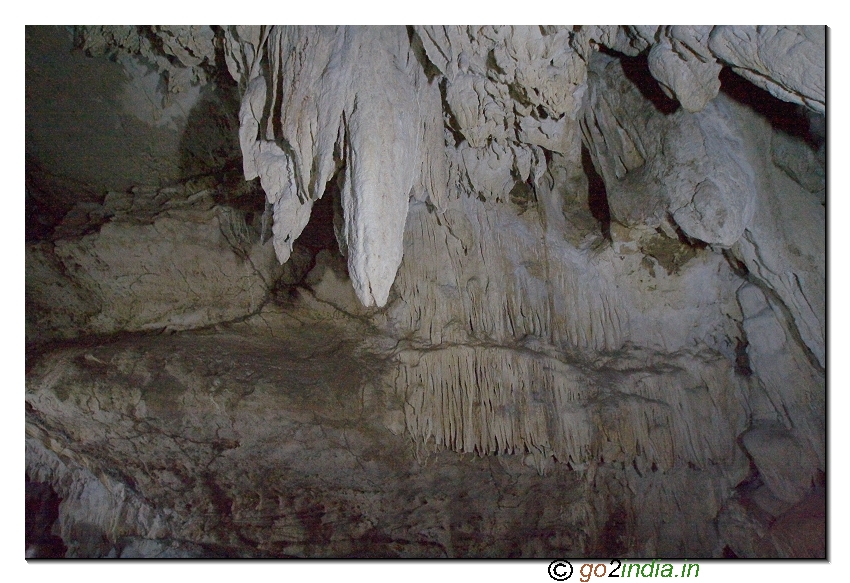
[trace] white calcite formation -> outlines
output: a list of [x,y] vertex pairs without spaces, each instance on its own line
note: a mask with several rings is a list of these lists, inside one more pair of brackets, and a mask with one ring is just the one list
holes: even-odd
[[[151,28],[140,41],[129,27],[81,28],[78,33],[92,54],[120,54],[130,72],[143,57],[168,73],[168,91],[179,94],[210,82],[211,63],[224,62],[241,99],[237,116],[242,175],[263,187],[267,212],[252,217],[198,189],[142,189],[75,204],[47,239],[31,242],[27,249],[28,340],[37,341],[115,331],[220,327],[164,339],[56,350],[41,357],[27,379],[28,473],[66,498],[62,540],[109,541],[100,547],[73,546],[73,556],[220,556],[550,556],[557,553],[644,556],[823,556],[818,535],[825,471],[825,29],[812,26],[450,26],[374,27],[229,26]],[[331,221],[337,240],[318,251],[309,227]],[[816,536],[797,536],[790,525],[801,520]],[[138,460],[113,472],[128,455]]]
[[[228,39],[236,55],[230,58],[231,73],[246,87],[240,118],[240,139],[246,180],[259,176],[269,202],[274,205],[274,235],[276,252],[282,263],[288,261],[292,246],[308,222],[312,203],[323,196],[327,183],[344,167],[339,177],[346,223],[340,236],[357,296],[367,306],[385,304],[400,261],[408,201],[412,196],[439,206],[447,188],[439,87],[427,77],[403,27],[361,27],[260,27],[231,30]],[[252,56],[254,60],[243,69],[237,66]],[[257,65],[264,58],[265,68]]]

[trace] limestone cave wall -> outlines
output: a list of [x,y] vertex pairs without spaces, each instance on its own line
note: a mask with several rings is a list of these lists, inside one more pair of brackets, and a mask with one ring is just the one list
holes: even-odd
[[542,557],[598,554],[635,557],[825,557],[826,419],[825,251],[826,199],[826,28],[814,26],[498,26],[318,27],[298,26],[83,26],[26,28],[26,448],[28,557]]

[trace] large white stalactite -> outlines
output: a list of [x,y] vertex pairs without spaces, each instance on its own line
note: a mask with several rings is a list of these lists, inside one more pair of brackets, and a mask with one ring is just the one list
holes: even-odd
[[446,160],[442,152],[442,118],[438,86],[428,80],[410,45],[406,30],[401,27],[273,27],[270,31],[242,30],[237,33],[253,39],[265,34],[264,43],[251,44],[253,55],[266,56],[268,81],[254,64],[246,75],[237,73],[247,86],[240,115],[240,140],[242,145],[246,180],[260,176],[270,204],[274,204],[274,235],[276,252],[282,264],[288,260],[294,243],[308,222],[312,203],[323,196],[327,183],[343,165],[341,192],[345,226],[342,236],[355,292],[365,306],[384,306],[401,260],[404,228],[411,196],[440,206],[446,190]]

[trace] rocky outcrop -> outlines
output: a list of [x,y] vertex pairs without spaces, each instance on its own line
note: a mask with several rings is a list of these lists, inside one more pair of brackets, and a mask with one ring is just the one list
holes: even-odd
[[824,57],[826,44],[826,28],[818,26],[721,26],[712,32],[710,42],[711,51],[721,60],[729,64],[734,71],[756,85],[765,89],[782,100],[800,103],[819,113],[826,113],[826,70]]
[[721,65],[727,65],[738,74],[782,100],[802,104],[818,113],[825,113],[825,67],[826,33],[824,26],[600,26],[580,27],[572,39],[574,45],[586,58],[595,46],[602,45],[625,55],[636,56],[648,49],[649,70],[667,96],[675,99],[689,112],[698,112],[719,93]]
[[[793,316],[798,333],[821,367],[824,363],[823,302],[825,297],[823,263],[812,259],[823,255],[825,242],[820,229],[825,222],[825,209],[820,198],[791,178],[785,169],[757,154],[770,149],[771,138],[781,144],[790,138],[781,131],[771,131],[768,120],[733,98],[722,95],[696,115],[679,110],[666,116],[657,110],[629,80],[620,62],[605,56],[595,56],[590,68],[590,104],[582,127],[594,162],[605,182],[612,218],[624,224],[658,227],[671,222],[687,236],[719,248],[729,248],[763,286],[780,295]],[[784,280],[779,265],[795,264],[794,281]],[[781,232],[789,225],[805,225],[799,235]],[[793,207],[795,218],[775,216]],[[814,188],[823,187],[813,175]]]
[[[210,151],[199,177],[163,187],[153,175],[132,188],[104,188],[51,164],[42,142],[28,143],[27,335],[27,475],[44,508],[58,507],[56,522],[32,541],[61,537],[67,556],[545,556],[560,555],[821,557],[826,455],[824,33],[818,26],[236,27],[98,27],[77,29],[77,44],[95,55],[114,55],[136,84],[158,77],[156,113],[169,120],[170,105],[197,93],[242,95],[226,123],[212,124],[240,143],[241,157],[215,147],[219,138],[186,125],[184,152]],[[81,343],[50,345],[47,341],[80,337]],[[248,183],[238,187],[231,171],[238,168]]]
[[619,60],[597,53],[590,63],[589,100],[582,128],[592,158],[605,182],[612,218],[626,225],[645,225],[658,228],[669,217],[687,236],[710,244],[728,247],[737,241],[752,219],[755,203],[754,171],[748,162],[738,128],[742,124],[737,120],[725,98],[719,97],[699,113],[691,114],[681,109],[666,116],[628,79]]
[[[102,205],[87,205],[86,213],[74,208],[56,231],[60,237],[51,241],[28,244],[26,257],[27,341],[33,342],[123,331],[190,329],[242,318],[261,309],[281,271],[271,245],[260,243],[260,216],[254,225],[246,223],[246,213],[229,206],[215,205],[213,191],[206,188],[190,194],[191,188],[149,190],[139,189],[130,194],[109,193]],[[67,236],[69,232],[90,230],[95,232],[79,237]],[[73,219],[82,214],[89,220],[73,225]]]

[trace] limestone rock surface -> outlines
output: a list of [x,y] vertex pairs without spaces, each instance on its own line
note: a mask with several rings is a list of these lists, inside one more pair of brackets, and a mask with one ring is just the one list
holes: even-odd
[[[826,221],[825,30],[806,26],[478,26],[330,27],[264,26],[76,27],[73,61],[53,55],[46,31],[28,31],[27,98],[26,401],[29,556],[162,557],[818,557],[825,556],[826,418],[825,225]],[[101,82],[91,100],[71,78],[82,70]],[[75,108],[86,115],[58,119]]]
[[690,237],[712,244],[729,247],[739,239],[752,218],[755,204],[754,172],[747,160],[738,128],[742,123],[736,119],[725,99],[719,97],[695,115],[682,110],[665,115],[632,83],[620,61],[603,55],[594,55],[590,68],[590,100],[582,128],[593,159],[608,189],[609,202],[614,218],[627,225],[642,224],[657,227],[669,216]]
[[195,328],[243,317],[260,310],[280,272],[271,244],[261,244],[257,233],[246,221],[245,213],[231,207],[215,205],[210,190],[200,190],[180,200],[178,195],[167,190],[139,191],[125,195],[112,192],[94,215],[112,217],[85,236],[27,245],[27,340],[35,341],[128,331]]
[[720,85],[717,79],[722,64],[728,65],[738,74],[782,100],[801,104],[818,113],[825,112],[825,66],[826,32],[824,26],[593,26],[579,27],[571,39],[574,46],[586,59],[595,46],[602,45],[625,55],[635,56],[649,49],[650,71],[667,95],[676,98],[687,111],[697,112],[718,93]]
[[[68,556],[150,556],[151,549],[165,556],[349,556],[390,557],[501,556],[544,553],[589,546],[593,541],[572,520],[597,529],[594,510],[583,500],[561,493],[584,489],[568,472],[556,471],[544,481],[518,458],[465,460],[453,453],[422,453],[418,463],[396,417],[402,403],[375,382],[387,362],[356,326],[318,304],[310,312],[266,312],[243,324],[223,331],[159,337],[54,353],[34,366],[28,399],[30,476],[54,485],[62,499],[58,529],[64,540],[74,541]],[[543,506],[544,498],[561,501]]]
[[823,57],[826,44],[826,32],[824,27],[818,26],[721,26],[712,31],[709,46],[717,57],[730,64],[735,72],[783,100],[801,103],[819,113],[825,113],[826,87],[826,69]]

